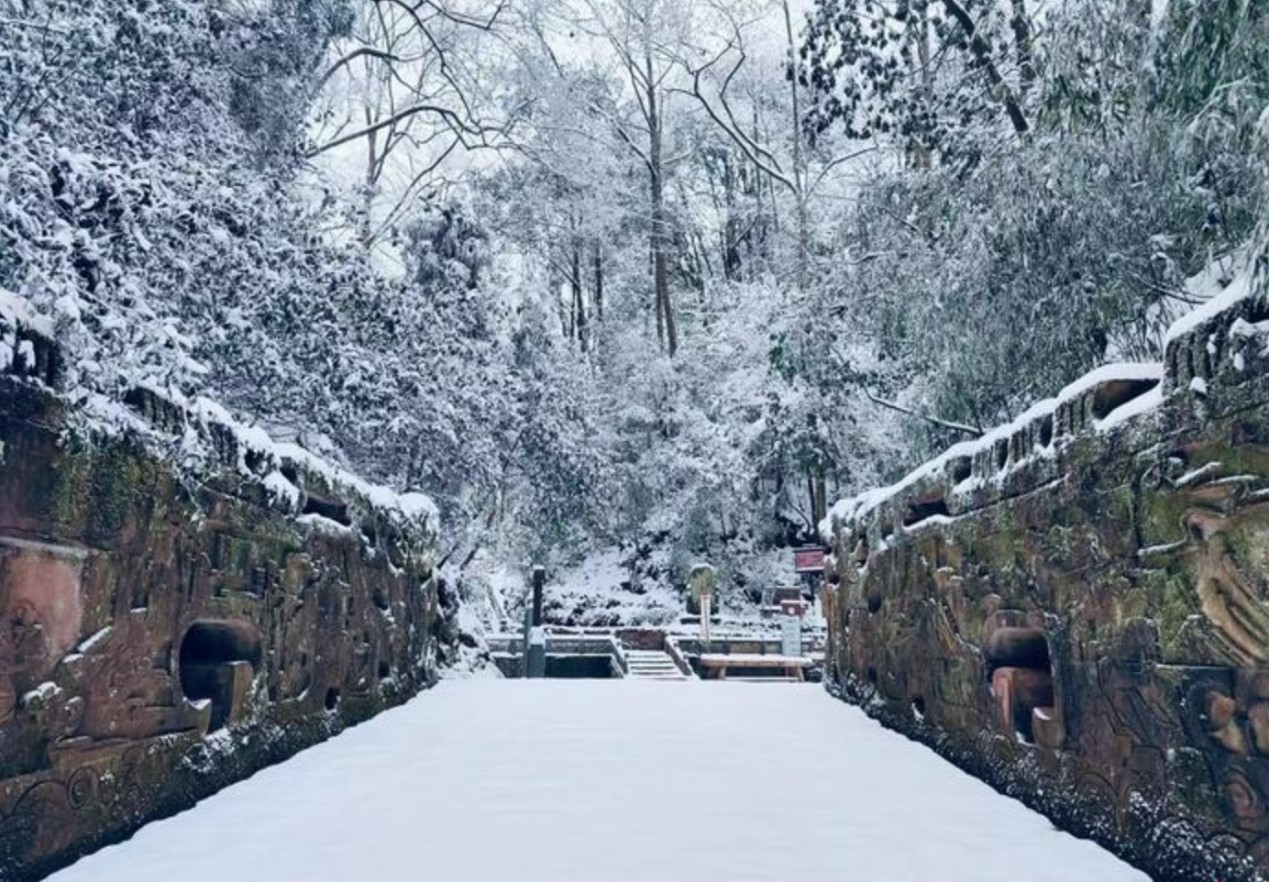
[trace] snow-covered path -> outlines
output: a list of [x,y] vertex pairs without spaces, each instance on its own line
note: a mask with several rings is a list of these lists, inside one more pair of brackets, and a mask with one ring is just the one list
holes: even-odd
[[230,788],[176,818],[150,825],[128,842],[105,850],[52,877],[57,882],[153,882],[432,880],[448,882],[586,882],[740,880],[771,882],[1142,882],[1147,878],[1096,846],[1056,831],[1048,822],[812,686],[736,683],[545,680],[448,682],[393,711]]

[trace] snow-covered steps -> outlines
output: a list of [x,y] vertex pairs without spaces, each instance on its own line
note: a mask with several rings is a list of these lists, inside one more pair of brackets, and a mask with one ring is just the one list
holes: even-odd
[[662,680],[682,680],[687,679],[667,653],[655,650],[626,650],[625,654],[628,662],[628,677],[639,679]]

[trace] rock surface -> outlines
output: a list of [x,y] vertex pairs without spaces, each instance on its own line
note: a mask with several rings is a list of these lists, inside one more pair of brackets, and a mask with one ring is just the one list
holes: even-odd
[[824,528],[831,535],[829,688],[1077,833],[1095,838],[1164,882],[1269,878],[1269,373],[1269,310],[1252,298],[1205,312],[1169,338],[1160,379],[1150,382],[1150,368],[1104,369],[979,442],[958,446],[897,485],[838,505]]
[[[27,353],[0,370],[0,880],[32,880],[136,829],[409,697],[435,680],[437,595],[431,567],[435,528],[423,505],[353,482],[297,450],[282,454],[211,409],[198,410],[143,389],[127,396],[132,424],[123,431],[92,431],[75,418],[78,411],[55,392],[59,352],[45,336],[0,314],[0,342]],[[185,449],[192,438],[212,453],[207,461],[177,465],[161,448]]]

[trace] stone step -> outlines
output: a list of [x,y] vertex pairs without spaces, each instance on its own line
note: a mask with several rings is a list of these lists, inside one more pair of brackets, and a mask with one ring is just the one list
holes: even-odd
[[686,678],[671,658],[665,653],[661,651],[639,650],[627,650],[626,655],[628,666],[628,677],[632,678],[658,680],[682,680]]

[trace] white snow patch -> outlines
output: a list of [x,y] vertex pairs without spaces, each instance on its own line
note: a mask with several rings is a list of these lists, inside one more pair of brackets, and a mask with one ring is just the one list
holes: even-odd
[[59,685],[52,681],[45,681],[35,688],[23,694],[21,698],[21,705],[25,707],[33,703],[38,703],[45,704],[51,699],[63,691]]
[[0,286],[0,321],[12,327],[25,327],[43,336],[51,338],[53,334],[53,327],[51,322],[45,317],[34,311],[28,300]]
[[1120,363],[1103,365],[1087,373],[1063,389],[1057,396],[1058,402],[1063,403],[1072,399],[1104,382],[1116,380],[1152,381],[1161,381],[1163,377],[1163,367],[1161,363]]
[[112,630],[112,626],[106,626],[95,633],[76,647],[77,654],[86,654],[106,639]]
[[293,484],[278,470],[273,470],[265,477],[263,482],[266,489],[274,500],[285,504],[287,508],[294,510],[299,505],[300,495],[299,489]]
[[1143,547],[1138,550],[1137,554],[1139,558],[1146,558],[1171,553],[1183,547],[1187,544],[1187,540],[1180,540],[1175,542]]
[[376,507],[386,512],[396,512],[409,521],[424,524],[430,532],[438,532],[440,519],[439,510],[432,499],[425,494],[417,492],[399,493],[389,488],[369,483],[360,477],[327,461],[293,442],[270,442],[272,451],[283,460],[289,460],[303,466],[307,471],[322,476],[329,484],[347,487],[364,496]]
[[1164,398],[1161,384],[1117,407],[1101,420],[1096,421],[1095,427],[1099,431],[1107,431],[1136,417],[1160,407]]
[[350,532],[352,528],[317,513],[309,513],[298,516],[295,520],[299,523],[335,535],[342,535]]
[[[1240,317],[1230,327],[1230,334],[1244,339],[1260,339],[1262,344],[1260,352],[1261,356],[1269,354],[1269,320],[1263,320],[1255,323],[1251,323]],[[1241,357],[1241,351],[1235,357]]]
[[1225,288],[1202,304],[1177,319],[1167,330],[1164,337],[1165,345],[1192,331],[1234,305],[1248,298],[1252,294],[1251,273],[1247,270],[1237,275]]
[[805,656],[789,656],[774,654],[746,653],[730,653],[728,654],[703,654],[700,658],[703,663],[721,664],[726,663],[736,666],[742,667],[747,664],[760,665],[781,665],[791,667],[797,667],[804,666],[808,660]]
[[1203,479],[1209,478],[1219,473],[1222,463],[1218,461],[1213,461],[1205,464],[1182,475],[1173,482],[1174,486],[1179,488],[1203,481]]

